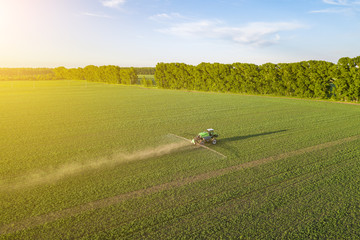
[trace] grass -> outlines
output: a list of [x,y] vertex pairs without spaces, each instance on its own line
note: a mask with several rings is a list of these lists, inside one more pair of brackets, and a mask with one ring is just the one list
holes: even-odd
[[[93,238],[120,238],[124,239],[149,238],[159,239],[190,238],[244,238],[249,239],[270,238],[358,238],[360,210],[359,169],[359,106],[304,100],[228,94],[145,89],[134,86],[109,85],[76,81],[51,81],[47,82],[0,82],[0,209],[0,239]],[[200,131],[213,127],[220,135],[218,144],[210,147],[228,157],[224,159],[205,149],[182,145],[181,140],[171,137],[171,133],[190,139]],[[175,150],[155,154],[170,144]]]

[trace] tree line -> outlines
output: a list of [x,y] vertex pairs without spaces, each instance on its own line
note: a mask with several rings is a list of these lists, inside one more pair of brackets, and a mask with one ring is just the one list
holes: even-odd
[[51,68],[0,68],[0,80],[8,81],[25,80],[85,80],[95,82],[115,83],[128,84],[138,84],[138,77],[136,71],[147,73],[155,70],[155,68],[140,68],[136,70],[135,68],[121,68],[117,66],[110,65],[104,66],[99,66],[90,65],[83,68],[67,68],[63,67]]
[[340,58],[336,64],[330,62],[313,60],[294,63],[281,63],[277,64],[269,63],[261,65],[242,63],[225,64],[215,63],[202,63],[196,66],[180,63],[158,63],[155,68],[124,68],[112,65],[98,66],[90,65],[83,68],[72,68],[58,67],[53,69],[49,68],[0,68],[0,80],[58,80],[62,79],[77,80],[85,80],[93,82],[102,82],[116,84],[142,84],[146,86],[153,86],[147,79],[138,80],[137,74],[151,75],[155,74],[156,85],[160,88],[197,90],[257,94],[264,94],[282,96],[292,96],[309,98],[330,99],[345,101],[359,101],[360,93],[360,56],[353,58],[346,57]]
[[324,61],[317,61],[313,60],[294,63],[282,63],[278,64],[268,63],[261,65],[242,63],[225,64],[215,63],[202,63],[196,66],[179,63],[160,63],[156,64],[155,80],[158,87],[170,89],[183,89],[203,91],[212,91],[257,94],[264,94],[280,96],[291,96],[308,98],[331,99],[346,101],[359,101],[360,93],[360,55],[359,57],[351,58],[346,57],[339,59],[337,64]]
[[37,80],[58,80],[58,78],[55,74],[52,68],[0,68],[0,81],[7,81],[28,80],[32,81]]
[[62,79],[77,80],[86,80],[92,82],[101,82],[115,84],[138,84],[138,78],[135,70],[133,67],[127,68],[121,68],[117,66],[112,65],[100,66],[89,65],[83,68],[70,68],[68,69],[64,67],[58,67],[54,69],[55,74],[58,78]]

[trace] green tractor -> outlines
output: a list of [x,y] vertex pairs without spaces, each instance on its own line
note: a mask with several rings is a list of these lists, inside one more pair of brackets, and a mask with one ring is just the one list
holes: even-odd
[[217,135],[214,131],[215,130],[210,128],[205,131],[198,134],[192,141],[193,144],[198,144],[203,145],[207,142],[211,142],[212,144],[216,144],[217,142],[216,138],[218,137],[218,133]]

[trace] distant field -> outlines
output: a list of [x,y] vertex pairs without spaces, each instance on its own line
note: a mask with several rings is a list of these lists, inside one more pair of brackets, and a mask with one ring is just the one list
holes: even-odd
[[[360,162],[360,106],[305,100],[226,94],[190,92],[73,81],[16,82],[0,82],[0,239],[68,239],[78,238],[157,239],[201,238],[289,239],[338,238],[357,239],[360,234]],[[175,135],[189,139],[210,126],[220,134],[217,145],[207,145],[212,149],[228,157],[223,157],[211,151],[191,145]]]
[[141,83],[141,80],[144,78],[148,80],[151,80],[155,86],[155,76],[153,75],[138,75],[138,82]]
[[138,78],[141,79],[144,77],[147,79],[153,79],[154,80],[155,79],[154,75],[138,75]]

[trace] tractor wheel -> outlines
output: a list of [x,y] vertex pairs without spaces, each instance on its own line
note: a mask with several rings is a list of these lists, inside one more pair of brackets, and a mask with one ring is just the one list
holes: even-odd
[[214,140],[213,138],[212,143],[214,146],[217,142],[217,140],[215,139]]

